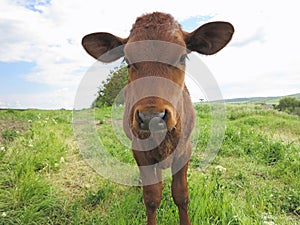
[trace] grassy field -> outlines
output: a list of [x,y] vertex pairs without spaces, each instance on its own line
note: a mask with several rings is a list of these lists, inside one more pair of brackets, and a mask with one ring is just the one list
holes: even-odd
[[[91,224],[136,225],[145,224],[146,217],[140,188],[116,184],[100,176],[86,164],[74,139],[72,123],[72,112],[67,110],[53,111],[29,110],[0,110],[0,224]],[[211,117],[209,104],[196,105],[197,115],[201,125],[200,137],[191,159],[188,173],[190,201],[189,212],[193,225],[210,224],[282,225],[287,224],[296,225],[300,223],[300,118],[272,110],[261,109],[261,105],[227,104],[227,113],[226,130],[223,143],[217,156],[205,171],[199,169],[205,149],[209,140]],[[103,143],[113,156],[129,164],[135,164],[130,151],[117,141],[112,129],[110,108],[104,108],[96,111],[97,131],[101,134]],[[170,225],[178,224],[177,210],[170,195],[170,179],[166,179],[162,203],[159,208],[157,216],[157,224]]]

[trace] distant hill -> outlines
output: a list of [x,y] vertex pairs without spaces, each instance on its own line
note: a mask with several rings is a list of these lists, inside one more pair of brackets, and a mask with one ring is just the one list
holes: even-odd
[[296,94],[294,94],[285,96],[267,97],[257,97],[245,98],[241,98],[225,99],[225,102],[230,103],[259,103],[274,104],[278,104],[280,99],[284,98],[285,97],[293,97],[299,100],[300,100],[300,93]]

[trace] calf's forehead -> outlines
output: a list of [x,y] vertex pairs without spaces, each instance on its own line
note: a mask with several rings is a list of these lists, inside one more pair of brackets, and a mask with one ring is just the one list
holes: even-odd
[[185,46],[184,37],[184,33],[181,29],[179,25],[177,26],[171,26],[167,24],[158,24],[156,27],[146,28],[141,27],[136,29],[132,31],[131,32],[129,36],[128,42],[133,42],[145,40],[159,40],[178,44],[179,45]]
[[180,24],[169,14],[160,13],[156,12],[157,13],[147,14],[142,16],[137,19],[132,28],[129,35],[127,43],[124,50],[125,56],[131,63],[139,62],[144,61],[157,61],[171,64],[179,58],[181,54],[186,54],[186,45],[184,39],[184,31],[182,31]]
[[172,65],[178,61],[179,57],[187,53],[185,46],[179,45],[175,43],[165,41],[157,40],[146,40],[142,41],[132,42],[127,43],[124,49],[125,57],[129,60],[131,64],[135,63],[148,61],[165,63],[166,64]]

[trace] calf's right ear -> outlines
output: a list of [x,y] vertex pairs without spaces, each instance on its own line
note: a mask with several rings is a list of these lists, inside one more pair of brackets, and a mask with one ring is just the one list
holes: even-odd
[[123,48],[124,50],[124,44],[126,44],[127,40],[128,39],[123,39],[109,33],[101,32],[97,32],[99,33],[92,33],[85,36],[82,40],[82,44],[84,48],[87,52],[89,54],[96,59],[102,62],[107,63],[112,62],[124,56]]

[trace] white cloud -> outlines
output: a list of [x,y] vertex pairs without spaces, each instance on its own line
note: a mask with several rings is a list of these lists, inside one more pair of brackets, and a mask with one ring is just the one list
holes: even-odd
[[[0,19],[0,28],[2,32],[0,39],[1,46],[0,51],[0,61],[8,62],[17,61],[26,61],[35,62],[37,66],[32,73],[26,75],[26,79],[33,82],[47,84],[61,90],[64,88],[73,89],[77,86],[87,67],[95,61],[86,54],[81,46],[81,39],[84,35],[92,32],[103,31],[110,32],[122,37],[127,37],[136,17],[148,12],[161,11],[171,13],[179,22],[194,16],[206,15],[213,16],[213,20],[223,20],[230,21],[235,27],[235,33],[231,44],[215,56],[200,57],[207,64],[215,76],[221,87],[224,97],[239,97],[253,95],[271,95],[290,91],[300,92],[300,88],[295,87],[299,82],[297,78],[300,71],[298,56],[300,48],[299,42],[300,34],[297,30],[299,18],[297,1],[280,2],[256,1],[193,1],[185,2],[177,0],[172,2],[156,0],[152,1],[111,1],[87,0],[83,1],[77,0],[72,1],[66,0],[52,0],[50,4],[44,0],[30,1],[36,3],[35,10],[31,9],[22,1],[1,0],[0,5],[1,10]],[[275,78],[269,74],[279,74],[283,77]],[[69,95],[69,92],[62,92],[60,96],[64,94]],[[264,84],[268,83],[268,89]]]

